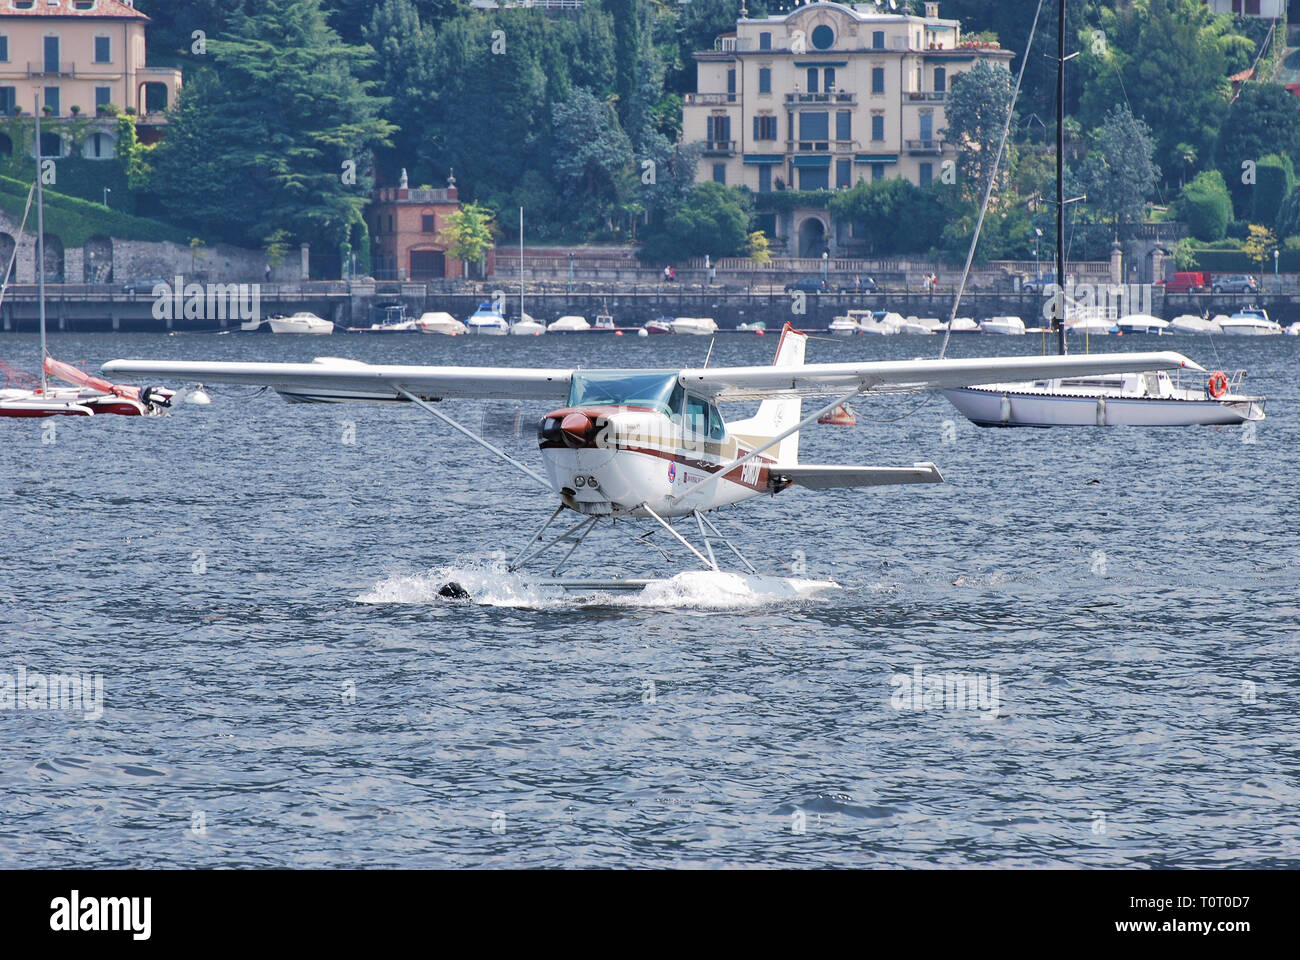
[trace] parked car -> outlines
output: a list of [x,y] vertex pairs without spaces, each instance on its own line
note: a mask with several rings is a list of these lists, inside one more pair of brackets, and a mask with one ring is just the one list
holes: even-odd
[[160,285],[170,285],[171,281],[161,278],[153,278],[144,280],[135,281],[124,284],[123,291],[128,294],[135,295],[137,292],[152,295],[153,290]]
[[852,280],[839,285],[839,292],[844,293],[874,293],[879,292],[879,288],[873,278],[856,277]]
[[1211,287],[1211,275],[1204,272],[1177,272],[1170,278],[1160,283],[1165,287],[1165,293],[1197,293],[1204,292]]
[[819,293],[827,290],[825,281],[819,277],[805,277],[785,285],[784,289],[786,293],[795,292],[810,292]]
[[1230,275],[1214,281],[1212,288],[1213,293],[1258,293],[1258,285],[1254,277],[1249,275]]

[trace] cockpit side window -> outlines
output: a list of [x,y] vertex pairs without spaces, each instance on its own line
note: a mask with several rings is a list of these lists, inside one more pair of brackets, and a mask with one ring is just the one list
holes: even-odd
[[687,434],[699,437],[707,437],[714,440],[721,440],[725,435],[725,428],[720,414],[716,406],[705,399],[692,395],[686,395],[684,427]]

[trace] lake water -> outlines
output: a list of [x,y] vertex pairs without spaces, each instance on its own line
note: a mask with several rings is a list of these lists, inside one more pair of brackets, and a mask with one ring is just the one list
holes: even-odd
[[[1121,338],[1093,342],[1098,349],[1179,349],[1210,368],[1249,368],[1248,386],[1269,396],[1268,419],[1255,429],[978,430],[939,397],[860,403],[858,428],[817,427],[802,438],[802,459],[820,463],[939,464],[946,484],[833,492],[789,491],[724,512],[719,521],[761,570],[835,579],[843,588],[794,603],[747,591],[721,596],[698,576],[644,598],[556,599],[498,571],[554,507],[550,497],[416,408],[294,405],[248,388],[214,387],[211,407],[188,406],[167,419],[0,421],[0,673],[100,675],[103,716],[94,710],[0,709],[0,867],[22,866],[1096,866],[1294,866],[1300,857],[1300,680],[1297,339]],[[702,363],[707,338],[590,336],[526,338],[62,335],[50,337],[54,356],[95,366],[114,357],[301,360],[323,353],[377,362],[665,367]],[[631,540],[651,527],[629,522],[581,548],[587,573],[674,573],[691,565],[667,543],[671,562]],[[544,409],[455,401],[445,409],[537,465],[531,425]],[[934,356],[939,338],[892,337],[810,342],[809,361]],[[719,336],[712,364],[770,363],[776,337]],[[949,354],[1038,353],[1039,338],[955,337]],[[959,675],[979,692],[964,705],[912,695]],[[35,336],[0,338],[4,359],[34,370]],[[481,603],[446,603],[435,593],[449,578],[480,586]]]

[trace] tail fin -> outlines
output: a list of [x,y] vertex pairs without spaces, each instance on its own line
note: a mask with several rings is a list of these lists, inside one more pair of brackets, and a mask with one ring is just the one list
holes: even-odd
[[[800,422],[802,402],[799,397],[788,398],[773,398],[762,401],[755,416],[747,421],[731,425],[736,432],[760,438],[771,438]],[[804,365],[807,335],[796,331],[787,321],[782,330],[773,366],[782,367]],[[788,465],[797,465],[799,436],[797,432],[787,437],[770,451],[778,463]]]

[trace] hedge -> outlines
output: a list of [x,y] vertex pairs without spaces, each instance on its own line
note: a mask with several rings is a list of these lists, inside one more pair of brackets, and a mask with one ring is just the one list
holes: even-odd
[[[1196,257],[1197,269],[1217,274],[1253,274],[1262,279],[1263,275],[1271,275],[1273,271],[1273,263],[1271,255],[1265,267],[1249,259],[1242,251],[1214,250],[1193,248],[1191,252]],[[1292,249],[1281,249],[1278,265],[1280,272],[1289,273],[1300,272],[1300,250]]]
[[[44,193],[44,216],[46,233],[58,236],[66,248],[83,246],[93,236],[108,236],[118,240],[167,241],[188,244],[191,235],[187,232],[156,221],[140,218],[46,189]],[[31,183],[0,176],[0,206],[16,224],[21,223]],[[34,209],[28,221],[28,232],[35,232],[35,213]]]

